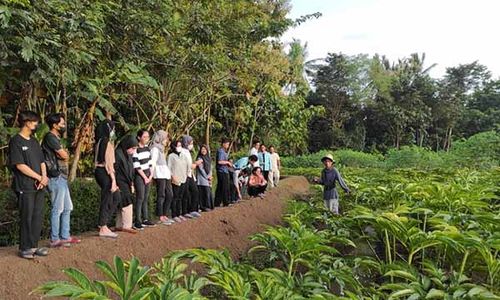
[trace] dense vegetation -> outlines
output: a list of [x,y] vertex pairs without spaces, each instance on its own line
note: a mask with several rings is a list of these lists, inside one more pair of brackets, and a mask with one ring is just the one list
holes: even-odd
[[[500,172],[499,168],[479,171],[468,169],[422,171],[411,169],[342,168],[344,176],[353,190],[352,194],[341,201],[343,216],[336,217],[324,210],[319,190],[315,186],[312,198],[298,199],[290,203],[290,213],[285,217],[286,225],[270,228],[251,237],[257,244],[239,261],[232,260],[228,253],[212,250],[195,249],[170,253],[160,262],[151,268],[141,267],[136,258],[127,263],[116,257],[112,266],[104,262],[96,263],[107,279],[94,282],[76,269],[65,270],[71,281],[46,284],[37,291],[49,296],[85,297],[106,299],[116,294],[121,299],[139,299],[146,296],[152,299],[500,299],[500,224],[499,220],[500,196]],[[193,263],[202,265],[194,271],[186,272],[187,266]]]

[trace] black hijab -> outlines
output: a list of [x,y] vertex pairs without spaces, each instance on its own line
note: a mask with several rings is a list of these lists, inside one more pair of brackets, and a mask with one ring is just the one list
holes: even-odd
[[106,119],[96,127],[95,132],[95,139],[96,143],[95,147],[96,157],[96,162],[99,164],[104,163],[105,159],[105,154],[107,145],[110,139],[110,134],[113,130],[115,126],[114,122],[110,120]]
[[115,167],[117,179],[121,179],[126,182],[129,183],[133,182],[135,174],[135,170],[133,164],[132,156],[127,153],[127,149],[135,147],[139,144],[135,136],[127,135],[120,143],[115,151],[116,167]]
[[[200,149],[197,156],[197,160],[203,160],[203,167],[206,173],[209,174],[211,169],[211,159],[209,151],[209,149],[206,145],[202,145],[200,148]],[[207,151],[207,153],[206,155],[202,155],[201,151],[204,147]]]
[[175,141],[172,141],[170,145],[170,149],[169,153],[174,153],[178,155],[180,155],[180,152],[176,152],[178,151],[176,150],[178,141],[174,140]]

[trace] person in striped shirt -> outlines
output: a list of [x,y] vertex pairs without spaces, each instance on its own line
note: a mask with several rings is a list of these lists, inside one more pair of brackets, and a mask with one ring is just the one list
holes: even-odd
[[153,179],[153,172],[151,171],[152,163],[151,152],[148,146],[150,135],[148,130],[142,129],[138,131],[137,136],[139,143],[136,153],[133,154],[133,163],[136,173],[134,183],[136,194],[136,203],[134,204],[135,212],[135,217],[134,228],[138,230],[142,230],[146,227],[152,227],[157,226],[149,220],[148,202],[150,185]]

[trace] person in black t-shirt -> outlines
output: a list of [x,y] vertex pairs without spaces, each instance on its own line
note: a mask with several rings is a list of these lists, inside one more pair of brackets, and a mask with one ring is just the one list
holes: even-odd
[[63,113],[55,113],[47,116],[45,120],[50,130],[45,136],[42,145],[45,156],[45,160],[47,167],[47,173],[49,178],[49,182],[48,186],[51,197],[52,208],[51,213],[51,243],[51,247],[69,246],[72,244],[80,243],[80,239],[70,236],[70,216],[73,206],[68,185],[68,167],[69,155],[66,149],[63,148],[60,141],[61,135],[66,131],[66,124]]
[[49,180],[46,174],[46,166],[44,160],[44,156],[40,144],[32,135],[36,129],[40,120],[39,115],[31,111],[24,111],[19,113],[18,118],[18,122],[21,129],[19,133],[12,137],[9,142],[9,164],[13,173],[13,178],[12,187],[17,197],[20,216],[20,234],[19,255],[24,258],[28,259],[32,259],[36,256],[44,256],[48,255],[48,248],[38,248],[38,244],[40,237],[44,204],[45,188],[48,184]]

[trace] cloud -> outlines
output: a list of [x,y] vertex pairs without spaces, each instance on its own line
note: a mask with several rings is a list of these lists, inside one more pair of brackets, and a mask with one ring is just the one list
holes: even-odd
[[292,13],[294,17],[318,11],[324,13],[321,18],[309,21],[298,27],[288,31],[281,39],[285,42],[295,38],[308,43],[309,59],[324,57],[330,52],[341,52],[351,55],[362,53],[372,55],[376,53],[387,55],[392,60],[408,56],[412,53],[426,53],[426,65],[439,64],[430,73],[436,77],[442,76],[446,68],[477,60],[488,67],[496,77],[500,74],[500,61],[497,57],[500,52],[500,43],[496,42],[497,30],[500,26],[500,19],[496,15],[500,8],[500,1],[478,0],[474,1],[458,0],[419,0],[353,0],[349,1],[329,0],[292,0]]

